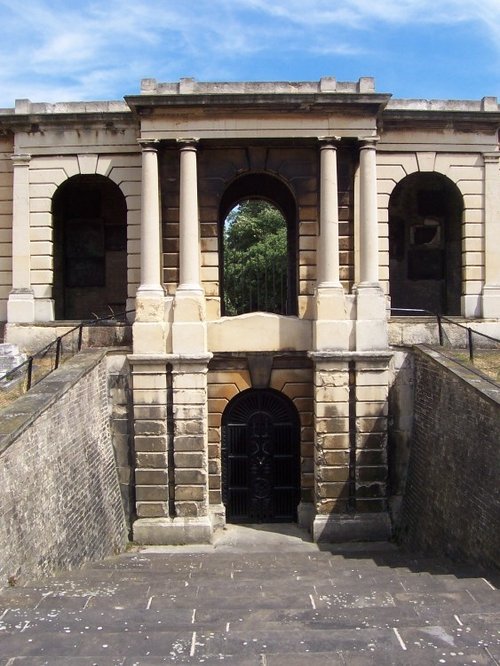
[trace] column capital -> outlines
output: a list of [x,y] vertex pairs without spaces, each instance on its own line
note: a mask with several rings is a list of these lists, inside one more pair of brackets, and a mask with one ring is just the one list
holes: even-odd
[[181,151],[184,150],[191,150],[196,151],[200,139],[195,137],[190,138],[177,138],[176,141],[179,146]]
[[137,140],[137,142],[143,151],[146,151],[157,152],[159,145],[159,140],[155,139],[143,139],[141,138]]
[[499,162],[500,156],[500,152],[496,151],[497,152],[487,152],[483,153],[483,159],[485,164],[494,164]]
[[318,141],[320,145],[320,150],[330,147],[336,149],[337,149],[339,144],[340,144],[341,138],[340,136],[319,136]]
[[376,146],[381,137],[377,136],[370,136],[368,137],[358,137],[358,141],[360,145],[360,149],[376,149]]
[[28,166],[31,159],[31,154],[17,153],[15,153],[11,155],[11,159],[13,163],[14,166]]

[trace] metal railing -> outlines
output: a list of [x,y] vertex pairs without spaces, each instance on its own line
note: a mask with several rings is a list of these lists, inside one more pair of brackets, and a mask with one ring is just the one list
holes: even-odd
[[[443,325],[444,323],[452,325],[465,331],[464,335],[465,347],[468,351],[470,363],[474,363],[475,350],[495,347],[500,344],[500,339],[478,331],[467,325],[462,324],[446,316],[423,309],[397,308],[391,308],[391,313],[403,313],[415,315],[431,316],[437,320],[439,345],[443,347],[446,345],[446,332]],[[489,344],[482,347],[474,342],[474,336],[488,340]]]
[[114,313],[106,317],[83,321],[55,339],[21,363],[0,376],[0,409],[9,404],[18,397],[30,390],[33,386],[46,377],[66,361],[83,349],[83,334],[84,328],[89,328],[107,322],[126,322],[128,315],[134,313],[134,309],[118,314]]

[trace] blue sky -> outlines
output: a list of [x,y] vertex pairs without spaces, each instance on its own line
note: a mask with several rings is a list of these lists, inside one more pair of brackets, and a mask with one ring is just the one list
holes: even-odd
[[269,80],[317,80],[322,76],[332,76],[341,81],[357,80],[361,76],[375,76],[377,92],[391,92],[394,97],[478,99],[486,95],[500,97],[500,0],[323,0],[54,0],[0,0],[0,107],[11,107],[17,97],[45,102],[114,99],[139,92],[141,77],[171,82],[190,75],[201,81]]

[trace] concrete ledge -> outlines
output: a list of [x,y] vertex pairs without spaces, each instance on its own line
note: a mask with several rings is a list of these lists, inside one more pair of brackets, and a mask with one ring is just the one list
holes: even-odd
[[360,542],[365,541],[383,541],[388,540],[391,536],[391,525],[389,517],[387,513],[368,513],[350,515],[344,514],[316,515],[313,524],[313,542],[340,543],[354,541]]
[[211,543],[213,533],[212,522],[208,516],[197,518],[142,518],[135,521],[133,525],[133,540],[137,543],[143,545],[168,545],[205,544]]

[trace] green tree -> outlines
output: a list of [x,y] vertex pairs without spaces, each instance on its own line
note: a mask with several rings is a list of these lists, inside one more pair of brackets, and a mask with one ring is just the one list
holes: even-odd
[[287,274],[287,233],[286,222],[280,211],[266,200],[246,200],[234,207],[227,216],[224,228],[224,302],[226,315],[235,315],[258,310],[285,314]]

